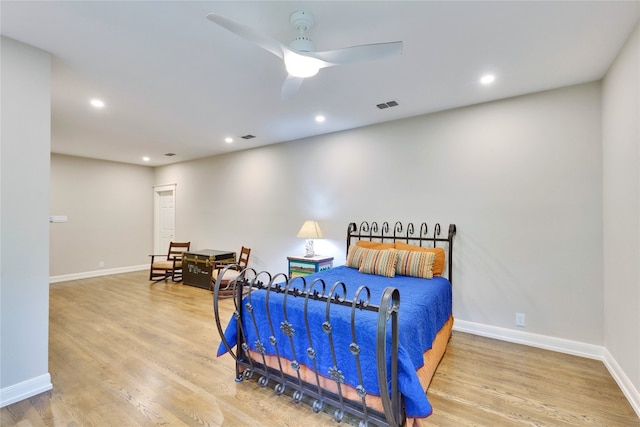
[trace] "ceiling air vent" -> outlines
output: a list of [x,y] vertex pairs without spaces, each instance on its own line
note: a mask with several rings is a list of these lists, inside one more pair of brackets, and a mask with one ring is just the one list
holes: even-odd
[[387,101],[389,102],[378,104],[377,103],[377,108],[381,109],[385,109],[390,107],[394,107],[399,105],[397,101]]
[[248,135],[241,136],[241,138],[247,140],[255,138],[255,136],[250,134],[246,134]]
[[166,153],[165,156],[172,157],[170,156],[174,156],[177,154],[173,153]]

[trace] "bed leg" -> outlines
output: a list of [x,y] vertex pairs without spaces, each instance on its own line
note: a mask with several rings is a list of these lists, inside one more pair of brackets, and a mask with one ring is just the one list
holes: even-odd
[[242,370],[241,372],[240,367],[236,362],[236,374],[235,381],[238,382],[242,382],[244,376]]

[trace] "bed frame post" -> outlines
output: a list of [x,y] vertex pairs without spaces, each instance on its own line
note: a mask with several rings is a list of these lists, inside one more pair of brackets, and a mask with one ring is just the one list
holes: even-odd
[[243,347],[243,338],[244,336],[241,332],[241,321],[243,314],[243,305],[242,301],[243,297],[244,284],[243,283],[245,279],[243,278],[242,282],[237,282],[235,285],[235,290],[234,297],[236,300],[236,310],[238,314],[236,328],[237,344],[236,348],[237,356],[235,367],[236,373],[236,382],[241,382],[243,379],[243,373],[240,368],[241,365],[237,362],[244,360],[246,356]]
[[346,248],[345,257],[348,252],[348,250],[351,244],[351,239],[353,234],[356,230],[356,222],[351,222],[353,223],[349,223],[347,231],[346,246]]
[[[402,406],[402,398],[398,390],[398,353],[399,347],[398,316],[400,300],[400,292],[395,288],[388,287],[385,290],[381,299],[378,315],[378,322],[376,342],[376,354],[378,381],[380,385],[380,396],[382,403],[386,420],[390,427],[396,427],[402,425],[403,421]],[[391,319],[391,396],[387,387],[389,380],[386,368],[387,334],[387,324],[390,317]]]
[[456,224],[450,224],[448,232],[448,274],[449,282],[452,283],[453,249],[453,243],[454,237],[456,233]]

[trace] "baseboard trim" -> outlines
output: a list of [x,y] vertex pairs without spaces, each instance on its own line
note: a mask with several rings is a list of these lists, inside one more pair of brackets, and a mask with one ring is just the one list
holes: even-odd
[[453,329],[459,331],[515,343],[531,346],[564,353],[600,360],[604,360],[604,347],[580,342],[515,330],[511,329],[492,326],[461,320],[456,319],[454,323]]
[[0,407],[4,407],[11,404],[31,397],[46,391],[52,390],[53,386],[51,382],[51,375],[48,373],[42,375],[16,384],[0,389]]
[[603,362],[609,371],[638,416],[640,419],[640,392],[636,390],[630,379],[622,369],[615,359],[605,347],[604,357]]
[[636,413],[640,418],[640,391],[636,389],[615,359],[605,347],[569,340],[521,331],[487,325],[456,319],[452,330],[514,343],[521,344],[602,361],[618,385]]
[[149,269],[149,265],[147,264],[142,265],[123,267],[108,269],[103,269],[91,271],[55,276],[49,276],[49,283],[54,283],[75,280],[97,277],[131,272],[145,270]]

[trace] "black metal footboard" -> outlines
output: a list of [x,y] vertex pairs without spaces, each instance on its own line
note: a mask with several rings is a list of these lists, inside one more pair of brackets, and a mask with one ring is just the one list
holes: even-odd
[[[352,300],[346,299],[347,288],[344,283],[338,282],[328,287],[321,278],[308,283],[303,276],[289,280],[285,274],[272,275],[266,272],[257,273],[251,268],[242,271],[237,280],[228,285],[233,288],[235,309],[233,313],[237,326],[236,334],[237,344],[232,347],[225,337],[222,322],[229,320],[220,318],[218,299],[220,292],[220,279],[215,283],[213,303],[216,324],[223,344],[236,362],[236,382],[259,374],[258,384],[265,388],[270,381],[275,383],[274,390],[279,396],[289,390],[294,403],[308,402],[315,413],[327,406],[335,410],[333,414],[335,422],[341,422],[346,414],[360,419],[360,425],[399,426],[405,422],[402,398],[398,390],[398,329],[399,291],[393,287],[386,288],[378,305],[370,303],[370,290],[365,286],[358,287]],[[363,374],[360,357],[361,349],[356,337],[356,327],[363,312],[377,312],[376,369],[380,393],[379,399],[384,412],[371,409],[369,404],[371,397],[363,385]],[[350,307],[350,336],[348,348],[341,348],[335,338],[332,312],[338,306]],[[348,352],[354,359],[359,382],[355,389],[356,400],[352,388],[349,399],[345,394],[343,367],[339,366],[338,352]],[[320,324],[310,324],[308,309],[312,305],[324,304],[324,321]],[[269,334],[265,334],[264,319],[256,317],[255,292],[265,292],[264,305],[259,311],[265,311]],[[322,351],[331,356],[333,364],[327,372],[320,372],[316,360]],[[309,345],[305,348],[297,348],[295,334],[305,334]],[[321,343],[313,341],[311,331],[322,330],[327,339]],[[272,313],[273,305],[268,302],[277,297],[281,303],[281,313]],[[303,355],[312,360],[312,366],[301,366],[298,358]],[[296,310],[302,306],[303,313],[298,312],[292,316],[292,298],[299,300]],[[248,331],[255,337],[251,351],[247,341]],[[278,335],[286,337],[284,343],[277,343],[276,332],[279,328]],[[334,385],[330,390],[320,385],[327,381]],[[236,266],[230,264],[217,277],[222,278],[226,270]],[[286,358],[281,354],[285,345],[290,358]],[[391,370],[387,371],[387,358],[391,360]],[[389,333],[391,342],[388,349],[387,337]],[[273,318],[282,319],[277,325]]]

